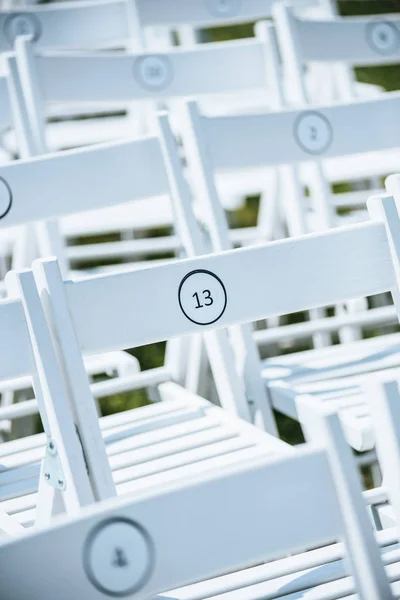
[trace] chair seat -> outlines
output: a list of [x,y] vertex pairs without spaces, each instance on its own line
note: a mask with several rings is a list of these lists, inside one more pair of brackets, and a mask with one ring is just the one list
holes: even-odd
[[362,385],[366,377],[372,372],[381,371],[382,378],[400,378],[400,334],[392,334],[377,338],[316,350],[307,351],[269,359],[263,362],[262,374],[269,391],[272,403],[276,410],[296,420],[301,420],[297,407],[297,399],[303,395],[311,396],[331,409],[339,412],[343,423],[345,434],[350,445],[359,452],[374,448],[375,441],[372,424],[362,391]]
[[[137,490],[150,486],[203,472],[207,469],[230,464],[235,461],[254,457],[259,454],[292,451],[291,447],[278,439],[263,432],[251,425],[228,414],[220,408],[172,383],[164,383],[159,388],[170,398],[160,403],[105,417],[100,420],[101,427],[118,494],[133,493]],[[40,466],[44,453],[45,437],[43,433],[0,445],[0,507],[17,519],[23,526],[31,526],[35,519]]]

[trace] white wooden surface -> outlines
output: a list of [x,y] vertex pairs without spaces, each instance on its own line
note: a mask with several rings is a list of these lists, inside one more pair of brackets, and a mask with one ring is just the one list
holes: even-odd
[[[215,168],[228,169],[295,163],[309,160],[377,151],[398,147],[399,133],[394,119],[400,104],[400,93],[394,92],[377,99],[320,107],[308,110],[287,110],[277,113],[215,117],[203,117],[202,124],[208,143],[208,148]],[[314,119],[309,126],[306,119],[311,117]],[[315,144],[320,135],[322,144]],[[302,130],[303,138],[298,137]]]
[[[60,561],[64,564],[57,583],[61,599],[71,594],[71,583],[89,598],[102,597],[86,576],[82,561],[82,550],[86,539],[94,527],[107,520],[122,516],[139,524],[147,533],[155,550],[151,575],[135,594],[135,598],[145,598],[164,590],[262,561],[277,554],[342,538],[344,529],[326,456],[323,452],[309,448],[297,452],[290,458],[271,461],[260,459],[198,479],[148,493],[137,494],[135,500],[93,509],[92,514],[83,515],[75,522],[64,524],[0,547],[2,580],[7,594],[18,594],[22,600],[34,589],[36,593],[44,595],[48,584],[41,574],[43,569],[59,572]],[[15,569],[20,567],[21,561],[26,562],[31,568],[24,578],[16,577]],[[283,501],[287,508],[285,528],[277,516],[281,514]],[[391,598],[384,580],[381,587],[382,597]],[[197,543],[190,542],[191,552],[187,551],[189,538]],[[59,551],[55,554],[53,546],[56,542]],[[266,515],[265,506],[267,497],[269,509]],[[273,496],[268,491],[272,489],[276,490]],[[210,553],[210,539],[213,543]]]
[[[399,28],[400,20],[397,14],[390,15],[334,18],[321,20],[315,19],[308,19],[294,15],[293,11],[276,3],[275,14],[279,30],[284,13],[291,22],[290,26],[295,35],[296,50],[299,54],[299,61],[334,62],[345,62],[352,65],[368,65],[397,63],[400,59],[400,43]],[[282,45],[287,39],[282,37]]]
[[[342,228],[322,234],[311,234],[298,238],[216,255],[181,261],[166,266],[95,278],[87,281],[67,282],[65,286],[75,327],[82,349],[92,352],[108,349],[130,347],[196,331],[204,331],[211,327],[222,327],[233,323],[254,321],[278,314],[287,314],[309,308],[342,302],[348,299],[371,295],[392,289],[396,284],[389,248],[383,224],[378,222]],[[197,325],[188,320],[179,307],[178,288],[183,278],[198,268],[216,273],[225,286],[227,298],[226,310],[214,325]],[[102,330],[91,326],[95,321],[104,323]],[[319,281],[319,286],[304,285],[306,281]],[[132,317],[128,323],[124,317],[127,310]],[[155,289],[163,290],[162,296],[153,293]],[[254,291],[243,297],[243,289]],[[150,319],[143,328],[144,319]],[[140,290],[139,294],[131,291]]]
[[[36,44],[41,47],[72,47],[85,48],[111,44],[129,37],[129,24],[127,16],[127,2],[123,0],[101,0],[94,2],[67,2],[51,6],[34,6],[15,11],[4,11],[0,16],[0,29],[2,31],[0,51],[10,50],[15,39],[15,32],[36,34]],[[269,0],[248,0],[244,3],[237,0],[229,0],[222,3],[218,0],[193,0],[189,3],[184,0],[137,0],[137,12],[142,27],[158,27],[188,25],[195,27],[207,27],[238,22],[253,21],[271,16],[273,2]],[[11,20],[16,15],[22,16],[19,27],[12,24]],[[299,6],[307,4],[301,0],[296,0]]]
[[[115,203],[154,196],[163,195],[168,191],[168,183],[158,140],[154,137],[124,142],[118,142],[65,152],[51,156],[35,158],[1,167],[0,175],[12,191],[12,207],[9,212],[3,219],[2,225],[9,226],[31,220],[37,220],[109,205],[115,198]],[[152,167],[150,176],[148,170],[149,163]],[[57,205],[53,202],[57,196]],[[27,198],[33,199],[28,203]]]
[[9,94],[7,84],[7,78],[3,74],[0,78],[0,128],[5,128],[9,127],[12,122],[12,116],[10,102]]

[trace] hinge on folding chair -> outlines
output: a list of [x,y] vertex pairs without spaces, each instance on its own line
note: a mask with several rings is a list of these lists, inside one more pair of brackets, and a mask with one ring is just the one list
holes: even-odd
[[50,438],[47,443],[45,455],[43,463],[43,471],[44,477],[48,484],[57,489],[62,490],[66,489],[66,483],[61,463],[54,440]]

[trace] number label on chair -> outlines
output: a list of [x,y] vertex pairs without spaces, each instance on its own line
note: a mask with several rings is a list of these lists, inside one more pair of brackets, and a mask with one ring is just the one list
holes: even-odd
[[12,194],[11,189],[7,182],[2,178],[0,176],[0,219],[6,216],[11,209],[12,201]]
[[399,43],[399,32],[394,24],[386,21],[380,21],[367,24],[366,33],[367,40],[372,49],[378,53],[386,55],[394,53],[398,49]]
[[156,91],[162,90],[169,86],[173,78],[172,65],[168,57],[160,55],[153,55],[149,56],[141,57],[135,61],[134,71],[136,79],[141,86],[146,89]]
[[86,543],[84,554],[84,565],[87,576],[91,582],[99,591],[108,596],[119,597],[125,597],[134,593],[146,583],[152,571],[154,564],[154,554],[153,543],[148,534],[141,526],[134,522],[124,518],[114,518],[98,525],[91,533]]
[[302,149],[311,154],[320,154],[326,151],[332,143],[333,137],[333,131],[330,123],[326,117],[320,113],[315,111],[307,111],[299,116],[295,121],[294,132],[296,140]]
[[211,14],[215,16],[228,17],[234,16],[238,14],[241,6],[242,0],[205,0],[206,7]]
[[15,41],[18,36],[31,36],[35,42],[40,38],[42,32],[41,29],[41,25],[36,15],[25,13],[17,13],[9,15],[4,24],[4,36],[12,47]]
[[196,270],[189,273],[184,277],[179,286],[178,295],[179,304],[182,311],[187,318],[194,323],[201,325],[208,325],[217,322],[225,311],[227,303],[227,296],[225,287],[220,278],[213,273],[206,270]]

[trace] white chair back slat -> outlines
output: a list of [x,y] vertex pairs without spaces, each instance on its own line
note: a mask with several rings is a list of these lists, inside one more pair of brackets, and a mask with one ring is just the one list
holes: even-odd
[[212,158],[214,168],[229,169],[252,167],[268,165],[291,164],[318,158],[326,158],[389,149],[399,146],[400,128],[395,124],[400,105],[400,94],[395,92],[378,99],[318,108],[314,110],[283,111],[278,113],[215,117],[204,117],[202,122],[206,137],[208,150]]
[[[134,524],[130,553],[141,566],[140,573],[147,564],[148,577],[142,579],[134,596],[137,600],[152,597],[160,592],[265,561],[269,558],[309,547],[321,546],[336,539],[344,539],[344,527],[326,454],[310,447],[302,449],[286,458],[271,460],[264,458],[233,466],[201,478],[163,486],[138,494],[133,498],[91,508],[74,521],[58,524],[34,535],[28,535],[0,547],[0,573],[3,593],[8,597],[24,597],[28,590],[34,589],[38,597],[46,597],[48,578],[43,577],[43,570],[58,575],[66,585],[58,585],[61,600],[68,599],[68,582],[74,581],[74,586],[89,600],[101,599],[104,595],[88,579],[82,558],[89,539],[103,525],[114,523],[123,515],[125,522]],[[192,549],[188,553],[188,540],[197,540]],[[20,576],[21,563],[26,565],[24,577]],[[282,525],[282,507],[285,507],[285,523]]]
[[126,40],[129,35],[129,24],[127,18],[127,3],[123,0],[100,0],[96,2],[68,2],[44,6],[27,7],[18,11],[5,11],[0,14],[0,51],[8,51],[13,48],[16,38],[21,35],[32,35],[36,46],[42,48],[55,48],[70,47],[83,48],[112,45],[119,41]]
[[[32,35],[38,48],[78,48],[103,47],[115,44],[119,41],[126,42],[131,33],[129,18],[129,0],[98,0],[94,2],[85,1],[79,2],[66,2],[44,6],[32,6],[16,11],[3,11],[0,15],[0,51],[11,50],[18,35]],[[226,0],[222,3],[218,0],[170,0],[166,1],[154,0],[137,0],[136,9],[141,27],[179,27],[183,25],[190,25],[194,27],[209,27],[233,23],[250,22],[270,17],[274,0]],[[311,3],[303,0],[296,0],[296,4],[300,6]]]
[[302,60],[320,62],[338,62],[343,61],[349,64],[358,65],[366,65],[395,63],[400,61],[400,18],[396,15],[385,15],[382,20],[378,17],[350,17],[319,21],[312,19],[308,20],[294,16],[291,11],[291,18],[296,20],[297,37]]
[[[332,231],[325,234],[312,234],[293,240],[289,239],[261,246],[178,262],[166,266],[66,283],[66,289],[76,333],[83,351],[95,353],[120,348],[128,348],[211,328],[218,322],[218,327],[258,320],[276,315],[289,314],[314,307],[331,305],[351,299],[381,293],[397,286],[387,237],[382,223],[366,223]],[[209,314],[210,318],[198,316],[199,312]],[[103,323],[102,328],[96,327],[96,323]],[[184,284],[191,275],[190,283]],[[125,314],[131,315],[128,322]],[[201,271],[197,278],[195,271]]]
[[[37,57],[37,65],[38,79],[44,102],[100,102],[113,101],[122,102],[151,97],[171,97],[238,92],[254,88],[265,88],[267,83],[263,45],[257,40],[240,40],[222,44],[208,44],[189,49],[179,48],[160,54],[101,53],[96,55],[45,55]],[[237,69],[238,63],[247,68]]]
[[[20,163],[11,163],[1,168],[0,183],[3,211],[8,207],[8,214],[3,214],[2,225],[7,226],[56,217],[81,211],[110,206],[114,197],[116,204],[169,193],[168,181],[158,139],[150,137],[138,140],[100,145],[95,149],[90,147],[52,155],[44,160],[39,157],[24,161],[25,178],[20,176]],[[95,164],[97,177],[93,177],[93,164]],[[149,165],[153,166],[149,172]]]
[[[92,446],[96,446],[98,459],[93,469],[89,473],[76,425],[76,414],[74,408],[68,401],[68,388],[65,383],[61,365],[58,361],[34,279],[32,271],[25,271],[16,275],[15,271],[8,274],[7,287],[12,295],[21,298],[27,330],[32,344],[35,360],[32,370],[34,388],[44,428],[50,443],[51,439],[60,458],[61,473],[55,481],[55,473],[48,473],[48,477],[44,478],[44,469],[39,486],[39,491],[43,490],[48,506],[39,506],[42,517],[47,524],[52,516],[55,495],[64,492],[63,496],[68,512],[75,514],[85,505],[92,504],[96,499],[106,499],[115,495],[115,488],[109,468],[103,440],[97,427],[87,430],[86,435],[91,434]],[[96,413],[93,403],[86,405],[86,411],[92,410]],[[40,348],[40,357],[38,357],[37,348]],[[45,386],[40,384],[45,380]]]

